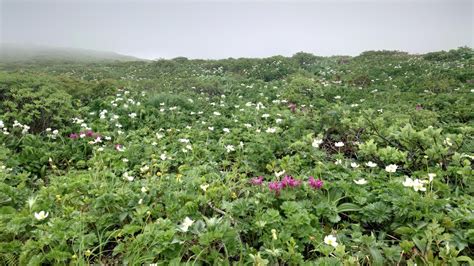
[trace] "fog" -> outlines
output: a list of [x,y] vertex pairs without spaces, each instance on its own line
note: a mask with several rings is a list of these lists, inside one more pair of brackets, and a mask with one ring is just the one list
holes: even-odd
[[468,0],[400,1],[256,1],[99,1],[35,1],[1,0],[0,41],[10,43],[31,43],[45,45],[111,51],[143,58],[170,58],[181,56],[196,58],[261,57],[276,55],[291,55],[299,51],[310,52],[319,55],[356,55],[365,50],[400,50],[417,53],[456,48],[460,46],[474,46],[473,30],[473,1]]

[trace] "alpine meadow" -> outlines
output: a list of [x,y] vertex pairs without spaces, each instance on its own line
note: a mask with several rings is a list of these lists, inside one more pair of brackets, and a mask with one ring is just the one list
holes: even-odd
[[397,51],[366,51],[357,56],[337,56],[323,57],[301,52],[289,57],[279,56],[257,59],[196,60],[182,57],[149,61],[128,58],[113,60],[34,59],[0,64],[0,264],[5,265],[386,265],[473,265],[474,247],[474,189],[472,164],[474,157],[474,60],[472,48],[462,47],[448,51],[413,54]]

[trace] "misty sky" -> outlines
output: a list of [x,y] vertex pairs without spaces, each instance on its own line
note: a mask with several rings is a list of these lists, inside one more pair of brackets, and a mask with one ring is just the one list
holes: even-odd
[[276,55],[291,55],[301,50],[319,55],[356,55],[365,50],[402,50],[414,53],[451,49],[461,46],[474,46],[474,19],[473,0],[408,0],[392,1],[388,0],[368,1],[343,0],[323,1],[241,1],[237,0],[205,1],[159,1],[143,0],[139,1],[111,0],[82,1],[76,0],[0,0],[0,42],[32,43],[56,46],[83,48],[118,52],[143,58],[170,58],[181,56],[196,58],[261,57]]

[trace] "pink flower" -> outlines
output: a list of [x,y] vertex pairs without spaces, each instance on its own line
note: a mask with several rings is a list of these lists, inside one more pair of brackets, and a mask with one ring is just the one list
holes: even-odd
[[273,181],[269,183],[269,186],[268,184],[270,190],[276,192],[274,193],[278,194],[282,188],[282,183],[278,181]]
[[77,139],[78,138],[78,134],[74,133],[71,133],[69,136],[70,139]]
[[424,108],[419,104],[416,105],[416,110],[419,111],[417,110],[421,110]]
[[295,187],[299,185],[300,185],[301,182],[299,180],[295,180],[292,176],[285,176],[281,182],[283,188],[287,186],[291,187]]
[[292,103],[291,103],[287,106],[292,110],[290,111],[294,113],[296,110],[296,104]]
[[323,185],[323,181],[322,180],[318,178],[318,180],[315,180],[313,176],[310,176],[308,182],[311,187],[316,189],[320,189]]
[[264,177],[262,176],[257,176],[259,177],[252,178],[250,182],[254,185],[261,185],[263,182]]
[[94,133],[92,130],[87,130],[85,134],[86,134],[87,137],[91,137],[95,134]]

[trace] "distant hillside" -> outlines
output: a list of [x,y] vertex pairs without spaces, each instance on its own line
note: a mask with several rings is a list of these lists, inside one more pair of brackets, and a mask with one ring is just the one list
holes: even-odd
[[27,62],[50,61],[57,61],[90,62],[119,61],[140,61],[145,59],[142,59],[112,52],[98,51],[85,49],[69,48],[24,44],[16,44],[4,43],[0,45],[0,62]]

